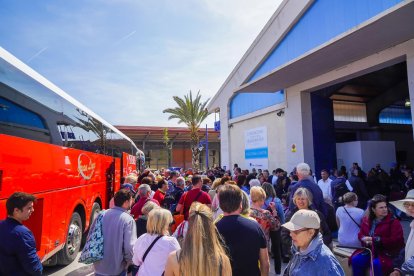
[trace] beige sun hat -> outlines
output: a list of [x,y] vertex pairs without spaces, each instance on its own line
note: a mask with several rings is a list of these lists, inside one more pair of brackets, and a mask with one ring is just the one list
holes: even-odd
[[395,201],[390,202],[390,204],[394,205],[395,207],[404,212],[406,212],[406,210],[403,205],[406,202],[414,202],[414,189],[410,189],[412,190],[409,190],[406,196],[406,198],[401,200]]
[[304,228],[308,228],[319,229],[320,227],[320,220],[318,214],[314,211],[303,209],[302,210],[298,210],[292,217],[290,221],[282,225],[284,227],[291,231],[294,231],[299,230]]

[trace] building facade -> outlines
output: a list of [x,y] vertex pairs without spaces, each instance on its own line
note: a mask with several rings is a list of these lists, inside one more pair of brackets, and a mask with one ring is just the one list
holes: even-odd
[[[192,167],[192,157],[190,141],[190,131],[184,127],[165,127],[143,126],[115,126],[121,131],[131,138],[134,142],[145,154],[145,167],[152,169],[157,169],[175,167],[187,169]],[[200,168],[205,170],[208,167],[220,164],[220,146],[219,133],[211,128],[199,130],[200,144],[201,153],[200,156]],[[208,150],[208,159],[205,158]],[[207,139],[208,145],[205,144]],[[168,140],[166,141],[167,136]]]
[[414,97],[414,1],[402,0],[284,0],[208,105],[209,112],[219,112],[221,128],[221,165],[229,166],[236,162],[246,168],[257,167],[272,169],[280,167],[290,170],[298,163],[305,161],[316,171],[343,165],[347,167],[357,161],[367,171],[379,161],[384,169],[388,169],[392,162],[414,164],[413,117],[414,108],[410,105]]

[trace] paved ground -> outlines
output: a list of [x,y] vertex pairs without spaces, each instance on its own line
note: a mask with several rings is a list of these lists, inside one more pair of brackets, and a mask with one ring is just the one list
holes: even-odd
[[[84,265],[77,262],[78,257],[73,263],[67,266],[63,266],[47,267],[44,270],[44,275],[63,276],[63,275],[72,276],[89,276],[94,275],[93,268],[91,265]],[[408,237],[410,229],[409,225],[410,221],[401,221],[404,231],[405,241]],[[273,259],[271,259],[271,266],[270,264],[271,269],[270,276],[275,276],[274,268]],[[282,271],[283,271],[287,264],[283,264]]]
[[[63,275],[72,276],[90,276],[94,275],[94,273],[92,265],[84,265],[77,262],[77,261],[79,254],[78,257],[73,263],[68,266],[63,266],[65,267],[59,266],[49,267],[45,268],[44,273],[44,275],[63,276]],[[270,276],[275,276],[274,268],[273,259],[271,261],[271,267]],[[283,271],[287,264],[283,264],[282,268],[282,272]]]
[[75,276],[90,276],[94,275],[93,265],[85,265],[77,262],[80,255],[80,252],[74,262],[67,266],[61,266],[45,267],[44,270],[43,275],[64,276],[62,275]]

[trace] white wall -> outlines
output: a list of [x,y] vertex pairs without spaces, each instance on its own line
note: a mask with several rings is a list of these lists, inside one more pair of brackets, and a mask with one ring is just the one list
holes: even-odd
[[240,167],[244,168],[245,160],[244,156],[245,152],[244,144],[245,130],[251,129],[263,126],[267,127],[267,131],[269,170],[275,169],[279,167],[283,168],[287,170],[286,163],[286,150],[285,119],[276,115],[277,112],[273,112],[250,119],[231,123],[232,127],[229,127],[230,145],[231,166],[235,163],[239,164]]
[[337,152],[337,156],[338,168],[343,165],[348,169],[352,166],[352,163],[357,162],[362,169],[367,172],[372,168],[374,168],[376,164],[380,164],[383,169],[388,173],[391,167],[390,164],[397,161],[396,160],[395,141],[353,141],[355,142],[338,143],[336,144]]
[[355,142],[338,143],[336,144],[337,162],[337,167],[340,168],[341,166],[345,166],[348,170],[352,165],[352,163],[356,162],[362,167],[361,143],[360,141],[353,141]]
[[382,168],[389,172],[391,165],[390,167],[391,162],[396,162],[396,158],[395,141],[361,141],[361,149],[363,158],[361,166],[366,172],[370,169],[375,167],[376,164],[380,164]]

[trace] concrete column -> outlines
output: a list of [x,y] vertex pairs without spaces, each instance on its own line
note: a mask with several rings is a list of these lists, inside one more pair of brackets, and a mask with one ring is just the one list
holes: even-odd
[[312,118],[311,101],[310,93],[306,92],[301,92],[301,97],[302,113],[301,111],[302,119],[302,126],[303,140],[304,158],[304,162],[308,163],[313,171],[315,171],[314,153],[313,132]]
[[406,59],[407,67],[408,85],[409,93],[409,97],[411,104],[411,114],[412,120],[413,138],[414,141],[414,104],[413,106],[414,100],[414,49],[412,49],[412,51],[408,54],[407,55],[407,61]]
[[[299,162],[306,162],[314,169],[313,139],[312,130],[312,123],[310,93],[302,92],[293,87],[286,90],[286,94],[287,106],[285,110],[286,126],[286,144],[287,148],[286,152],[287,162],[287,168],[284,168],[288,171],[292,170]],[[292,151],[292,146],[295,145],[296,151]]]
[[228,109],[227,103],[226,103],[221,106],[220,107],[220,153],[221,151],[220,158],[220,165],[221,167],[226,166],[226,169],[231,169],[232,167],[230,163],[230,156],[231,146],[229,142],[230,138],[229,134],[231,130],[230,131],[228,120],[229,122]]

